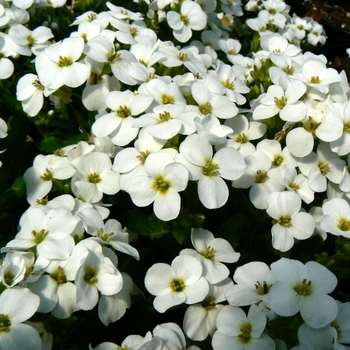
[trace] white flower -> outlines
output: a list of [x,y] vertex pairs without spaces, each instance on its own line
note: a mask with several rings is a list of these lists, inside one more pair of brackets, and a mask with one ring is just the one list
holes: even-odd
[[156,263],[150,268],[148,270],[145,277],[145,286],[150,293],[156,296],[153,303],[154,307],[157,311],[162,313],[171,307],[177,305],[184,303],[189,304],[193,304],[202,301],[208,293],[209,289],[208,283],[204,277],[202,277],[202,265],[196,258],[186,255],[180,255],[173,260],[171,266],[163,263]]
[[307,89],[305,85],[299,81],[293,81],[288,86],[285,92],[282,87],[278,85],[272,85],[268,88],[267,93],[263,94],[259,99],[259,104],[253,110],[253,118],[256,120],[266,119],[274,116],[279,113],[280,118],[285,121],[292,122],[299,122],[305,117],[306,111],[306,105],[301,101],[298,100],[303,96]]
[[133,202],[138,206],[144,207],[154,202],[153,207],[155,215],[160,219],[166,221],[174,219],[179,215],[180,209],[181,199],[178,192],[182,191],[187,187],[188,177],[188,170],[181,164],[175,163],[172,156],[164,152],[162,153],[154,153],[147,156],[144,166],[146,175],[140,175],[133,178],[130,182],[127,190],[129,193]]
[[294,315],[300,311],[300,315],[307,324],[314,328],[320,328],[330,323],[336,316],[338,311],[338,307],[335,300],[327,294],[333,291],[337,284],[337,279],[335,275],[326,268],[318,263],[313,261],[308,261],[304,266],[300,261],[283,258],[271,264],[271,269],[277,280],[273,285],[269,294],[269,301],[271,309],[279,315],[286,317]]
[[275,278],[268,265],[262,262],[253,261],[237,268],[233,276],[234,281],[236,284],[226,290],[225,297],[231,306],[243,306],[256,304],[262,301],[268,301],[268,294],[275,280]]
[[273,218],[275,223],[271,229],[272,237],[272,244],[274,248],[283,252],[288,251],[294,244],[294,239],[303,240],[308,238],[313,234],[315,227],[315,222],[313,218],[310,214],[304,212],[300,212],[301,206],[301,199],[295,192],[275,192],[267,197],[267,207],[266,212]]
[[188,109],[187,104],[179,103],[177,104],[173,104],[159,105],[153,108],[153,113],[147,113],[134,120],[133,125],[134,128],[149,126],[152,126],[147,130],[151,135],[159,139],[172,139],[177,133],[187,135],[191,134],[196,130],[193,121],[197,114]]
[[113,91],[108,94],[106,98],[106,103],[111,112],[101,116],[96,120],[92,126],[92,132],[98,137],[104,137],[110,135],[113,143],[119,146],[124,146],[131,142],[136,137],[138,132],[138,128],[134,127],[134,117],[140,114],[146,110],[154,99],[150,96],[145,94],[140,94],[136,95],[129,90],[125,91]]
[[77,225],[77,221],[69,211],[63,208],[50,210],[47,214],[41,209],[37,208],[30,208],[22,215],[20,222],[21,229],[17,234],[15,238],[8,243],[7,247],[29,248],[36,247],[36,251],[38,255],[46,259],[50,260],[52,259],[63,260],[67,259],[74,247],[74,240],[71,234]]
[[190,174],[190,180],[198,180],[198,191],[199,199],[206,208],[212,209],[221,207],[227,202],[228,196],[228,189],[224,179],[231,180],[235,180],[240,177],[244,173],[246,166],[243,157],[237,150],[232,147],[226,147],[219,150],[213,156],[213,150],[211,145],[203,136],[194,134],[187,137],[180,145],[180,153],[183,158],[177,158],[177,161],[183,162],[188,169]]
[[317,153],[312,152],[305,157],[299,159],[299,168],[302,174],[308,177],[308,181],[310,188],[316,192],[322,192],[326,190],[327,186],[327,179],[331,181],[336,184],[339,184],[342,178],[343,168],[344,170],[345,163],[336,153],[332,152],[330,148],[328,143],[321,142],[317,149]]
[[23,323],[31,317],[37,311],[39,304],[39,297],[26,288],[11,288],[3,291],[0,297],[0,322],[1,326],[0,335],[0,348],[6,350],[36,350],[41,349],[42,344],[38,332],[32,327]]
[[273,340],[263,332],[266,325],[266,317],[257,305],[252,305],[249,310],[247,316],[241,308],[234,306],[224,306],[220,311],[217,318],[217,331],[213,334],[212,345],[214,350],[230,350],[234,349],[245,350],[255,350],[264,349],[275,350],[275,344]]
[[73,265],[71,261],[76,258],[74,253],[66,260],[52,260],[46,270],[44,271],[48,273],[40,276],[38,280],[28,285],[31,291],[40,297],[40,305],[37,311],[43,313],[51,312],[56,318],[63,319],[69,318],[73,312],[80,310],[76,302],[76,285],[73,283],[78,267]]
[[184,331],[189,338],[199,341],[206,339],[208,335],[212,336],[216,329],[216,323],[217,315],[223,306],[218,303],[225,301],[225,292],[233,283],[229,277],[216,284],[210,284],[208,294],[202,302],[188,307],[184,317]]
[[72,178],[72,182],[73,192],[79,190],[84,199],[90,198],[90,202],[96,202],[103,198],[103,193],[111,195],[116,194],[119,190],[119,179],[120,175],[112,170],[112,164],[110,158],[105,153],[99,152],[91,152],[73,160],[72,164],[77,170],[75,177]]
[[139,261],[139,254],[135,248],[129,245],[128,240],[128,233],[123,230],[121,225],[116,219],[111,219],[104,223],[100,214],[95,210],[91,208],[87,208],[76,214],[83,220],[86,227],[86,231],[93,237],[89,238],[96,241],[102,245],[107,244],[116,250],[130,255]]
[[99,292],[103,295],[111,296],[116,294],[122,289],[123,283],[123,278],[121,274],[110,259],[104,255],[100,244],[92,240],[85,240],[80,243],[84,252],[83,258],[80,263],[80,265],[75,278],[75,283],[77,287],[77,305],[84,310],[90,310],[96,306],[99,298]]
[[267,209],[267,202],[266,200],[268,195],[274,192],[279,192],[284,190],[284,186],[282,176],[282,170],[279,168],[272,168],[272,163],[270,157],[265,152],[257,151],[252,154],[245,157],[245,162],[247,166],[245,173],[238,179],[232,182],[232,186],[236,188],[247,188],[251,187],[249,193],[249,198],[256,208],[261,209]]
[[40,154],[34,159],[33,166],[26,170],[23,176],[27,187],[27,199],[29,203],[34,204],[36,201],[41,199],[49,193],[52,187],[52,180],[54,179],[63,180],[72,177],[75,172],[74,168],[70,164],[67,158],[54,155],[47,155],[45,156]]
[[62,41],[48,47],[35,58],[35,66],[41,83],[46,87],[50,89],[57,89],[64,85],[71,87],[77,87],[83,84],[88,79],[88,69],[86,65],[77,61],[79,60],[83,52],[84,44],[84,40],[80,37],[73,38],[67,38]]
[[173,11],[167,11],[167,20],[169,25],[173,30],[173,34],[176,39],[181,42],[186,42],[191,38],[192,34],[192,30],[201,30],[205,28],[207,21],[206,13],[201,9],[200,5],[194,2],[185,0],[181,5],[180,13]]
[[324,231],[331,233],[335,235],[350,238],[350,205],[345,199],[341,198],[334,198],[323,204],[322,209],[324,216],[321,221],[320,226]]
[[221,262],[229,263],[233,263],[238,261],[240,254],[235,252],[229,242],[221,238],[215,238],[213,234],[209,231],[201,228],[192,228],[191,236],[191,240],[195,250],[191,249],[183,249],[180,253],[180,255],[184,254],[192,256],[196,258],[202,263],[203,271],[203,275],[208,281],[208,282],[213,284],[223,281],[229,274],[229,269]]
[[321,328],[316,328],[310,327],[307,323],[303,323],[298,330],[298,340],[300,345],[294,347],[290,350],[325,350],[338,349],[337,347],[333,347],[333,343],[332,330],[328,325]]

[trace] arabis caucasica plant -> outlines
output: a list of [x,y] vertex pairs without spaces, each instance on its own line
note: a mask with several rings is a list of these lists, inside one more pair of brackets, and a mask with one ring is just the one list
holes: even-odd
[[0,349],[84,349],[219,350],[350,349],[350,271],[350,95],[347,75],[332,68],[321,51],[327,36],[321,25],[310,18],[299,18],[283,0],[71,0],[0,0],[0,224],[1,244],[0,285]]

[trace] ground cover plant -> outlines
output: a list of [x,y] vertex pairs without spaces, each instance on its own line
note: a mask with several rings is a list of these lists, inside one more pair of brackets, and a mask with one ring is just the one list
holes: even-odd
[[329,67],[326,56],[316,54],[327,38],[322,25],[309,18],[301,18],[291,12],[284,0],[177,0],[130,1],[0,0],[0,180],[0,229],[2,262],[0,269],[0,349],[134,349],[209,349],[348,350],[350,342],[349,264],[350,258],[350,92],[346,74]]

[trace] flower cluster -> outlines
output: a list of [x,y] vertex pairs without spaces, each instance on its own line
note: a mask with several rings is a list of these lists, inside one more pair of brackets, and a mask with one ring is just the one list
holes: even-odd
[[[212,346],[214,350],[239,349],[347,349],[350,342],[350,313],[349,294],[339,283],[350,276],[347,270],[350,232],[350,92],[346,74],[328,67],[326,57],[306,50],[319,48],[326,40],[322,26],[311,19],[289,14],[290,7],[282,0],[245,1],[207,0],[137,0],[125,7],[106,2],[100,12],[85,9],[78,1],[67,7],[64,0],[18,0],[11,2],[0,0],[0,86],[14,85],[13,96],[5,97],[11,114],[0,117],[2,171],[14,170],[12,152],[23,127],[26,147],[32,144],[36,150],[29,166],[21,164],[17,179],[0,198],[0,207],[6,212],[13,198],[23,197],[27,206],[12,237],[4,236],[3,259],[0,268],[0,349],[46,349],[67,347],[68,343],[56,341],[54,319],[70,322],[96,310],[96,322],[111,327],[133,307],[141,314],[152,313],[151,321],[138,331],[130,321],[125,333],[106,341],[84,334],[84,346],[93,349],[195,349]],[[176,313],[176,322],[159,322],[158,315]],[[67,12],[72,20],[66,27],[59,22]]]

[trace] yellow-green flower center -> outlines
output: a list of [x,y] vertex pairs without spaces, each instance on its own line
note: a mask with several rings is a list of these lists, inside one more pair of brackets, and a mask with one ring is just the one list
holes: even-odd
[[100,228],[97,234],[97,237],[101,238],[103,241],[108,242],[110,241],[114,234],[114,232],[106,233],[105,233],[103,228]]
[[34,237],[35,242],[37,245],[41,243],[46,237],[48,233],[48,231],[46,231],[43,229],[38,232],[34,230],[31,231],[33,232],[31,232]]
[[89,284],[93,284],[97,282],[96,272],[94,268],[90,267],[85,267],[84,272],[84,276],[83,278],[85,282]]
[[350,229],[350,220],[349,220],[346,218],[339,218],[337,227],[342,231],[349,231]]
[[278,221],[278,224],[284,227],[290,227],[292,226],[291,217],[288,215],[284,215],[286,216],[281,216]]
[[310,79],[310,83],[317,84],[319,84],[321,82],[319,76],[312,76]]
[[244,144],[249,142],[249,140],[245,133],[241,133],[236,137],[235,141],[239,143]]
[[283,96],[280,98],[275,97],[274,100],[275,103],[279,109],[283,109],[286,106],[287,102],[287,98],[284,96]]
[[67,279],[65,273],[64,274],[64,269],[60,266],[58,266],[57,270],[51,274],[50,273],[50,277],[56,281],[59,284],[67,283]]
[[259,169],[256,173],[255,178],[255,182],[258,183],[263,183],[267,181],[268,177],[267,172],[264,172],[260,170]]
[[311,285],[312,283],[306,279],[305,279],[302,281],[303,282],[298,284],[293,288],[296,292],[297,293],[302,296],[308,296],[312,294],[312,289]]
[[158,176],[157,176],[153,183],[153,188],[157,191],[163,194],[164,194],[168,191],[171,186],[171,182],[170,181],[165,179],[160,175]]
[[252,324],[248,322],[246,323],[241,324],[240,330],[241,332],[238,336],[238,341],[243,344],[249,344],[251,341]]
[[277,167],[281,166],[282,162],[283,164],[284,158],[280,155],[275,155],[273,161],[272,160],[272,165],[273,167]]
[[61,67],[67,67],[73,64],[73,60],[69,57],[65,57],[59,56],[58,66]]
[[292,189],[296,192],[298,192],[300,188],[298,184],[294,183],[290,183],[289,186],[291,189]]
[[256,282],[255,286],[258,295],[264,295],[268,293],[272,286],[272,284],[268,285],[266,281],[263,281],[262,285],[259,280],[258,282],[257,280],[257,284]]
[[172,104],[176,101],[175,100],[174,96],[165,94],[162,94],[161,98],[162,104]]
[[45,172],[41,177],[40,175],[40,179],[42,179],[44,181],[51,181],[53,177],[53,175],[51,171],[50,171],[47,167]]
[[199,252],[199,254],[203,256],[204,257],[209,260],[214,261],[215,257],[215,249],[212,247],[208,246],[207,248]]
[[209,160],[204,167],[202,167],[203,170],[203,174],[206,176],[217,176],[219,172],[219,166],[216,164],[211,161],[213,160]]
[[212,106],[211,106],[210,102],[206,102],[206,103],[199,106],[199,108],[200,112],[204,115],[210,114],[212,110]]
[[189,23],[189,19],[187,15],[181,15],[180,18],[183,23],[185,24],[183,25],[188,25]]
[[11,322],[7,315],[0,314],[0,333],[3,332],[9,332],[10,330]]
[[229,80],[229,79],[224,80],[226,81],[221,81],[222,84],[228,89],[233,90],[234,88],[234,82],[230,81]]
[[320,171],[323,176],[326,176],[327,174],[330,170],[329,164],[324,162],[319,162],[318,165]]
[[126,118],[131,115],[131,112],[129,108],[125,105],[124,106],[120,106],[118,110],[117,109],[116,113],[120,118]]
[[170,286],[171,290],[176,293],[183,292],[185,288],[185,281],[181,278],[176,278],[171,281]]
[[171,118],[172,120],[171,114],[169,112],[165,111],[165,112],[159,114],[159,122],[162,123],[170,120]]
[[201,306],[207,310],[211,310],[215,308],[216,305],[215,298],[214,296],[208,296],[201,302]]
[[95,173],[90,173],[92,174],[89,174],[87,178],[88,182],[95,184],[96,184],[100,182],[101,182],[101,178],[100,178],[99,174]]

